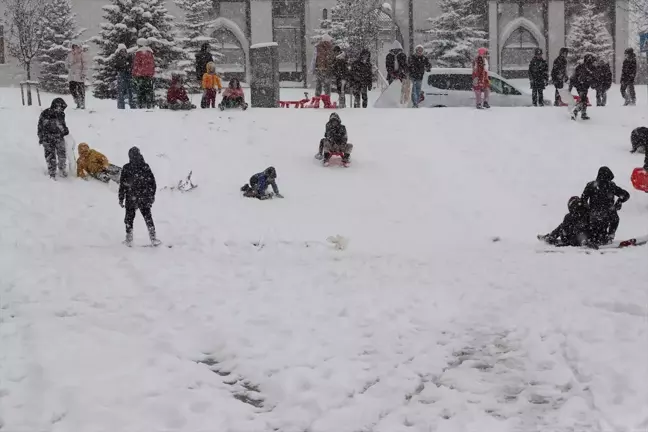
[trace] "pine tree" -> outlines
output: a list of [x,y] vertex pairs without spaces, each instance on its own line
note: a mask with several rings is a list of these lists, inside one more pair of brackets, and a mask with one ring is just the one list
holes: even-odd
[[426,32],[430,40],[425,46],[428,50],[432,59],[436,60],[437,64],[442,67],[469,67],[475,54],[475,48],[487,44],[486,32],[479,28],[480,15],[471,12],[473,0],[440,0],[441,15],[429,20],[432,29]]
[[40,64],[40,82],[43,89],[50,92],[65,94],[69,93],[67,78],[68,73],[67,64],[67,57],[71,48],[72,41],[78,37],[83,31],[76,32],[76,14],[72,14],[72,6],[69,0],[53,0],[47,6],[44,19],[42,19],[39,36],[42,40],[42,45],[40,53],[37,59]]
[[[177,25],[181,33],[181,37],[177,39],[184,51],[185,59],[179,62],[178,66],[183,70],[186,75],[191,76],[195,73],[195,56],[200,50],[204,43],[210,44],[210,53],[215,54],[213,47],[211,45],[215,40],[214,38],[207,36],[207,28],[210,22],[210,13],[213,8],[213,0],[174,0],[177,6],[181,9],[185,11],[185,20]],[[187,80],[188,86],[193,90],[197,90],[197,85],[194,80]]]
[[177,46],[174,35],[174,18],[168,13],[164,0],[111,0],[111,4],[103,7],[105,23],[102,23],[100,34],[91,40],[99,46],[99,52],[95,59],[94,96],[98,98],[116,98],[116,85],[115,54],[119,44],[123,44],[130,49],[135,48],[138,38],[146,38],[154,52],[156,63],[156,81],[158,85],[167,86],[178,61],[184,58],[183,50]]
[[584,3],[580,14],[575,15],[571,23],[571,27],[567,39],[567,45],[570,51],[570,58],[575,62],[582,59],[587,54],[592,54],[597,58],[610,63],[613,59],[613,40],[606,26],[607,19],[604,13],[596,13],[595,6],[592,0]]

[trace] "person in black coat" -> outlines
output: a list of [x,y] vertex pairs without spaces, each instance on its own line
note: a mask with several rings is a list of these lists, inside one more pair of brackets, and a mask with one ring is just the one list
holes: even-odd
[[634,153],[638,151],[644,153],[648,155],[648,127],[638,127],[633,130],[631,134],[631,147],[632,145],[631,153]]
[[601,60],[595,65],[594,74],[594,83],[593,87],[596,91],[597,106],[605,106],[607,101],[607,93],[612,85],[613,78],[610,64],[602,60]]
[[69,135],[69,130],[66,124],[65,116],[66,102],[61,98],[55,98],[52,102],[50,108],[44,110],[40,115],[37,129],[37,133],[39,140],[39,144],[43,146],[45,158],[47,165],[50,178],[55,180],[58,165],[59,174],[63,177],[67,177],[66,165],[67,167],[65,136]]
[[161,241],[157,240],[154,222],[152,217],[151,208],[154,202],[157,188],[155,177],[140,151],[138,147],[132,147],[128,152],[129,162],[122,168],[118,195],[120,206],[125,209],[125,213],[126,239],[124,243],[128,246],[132,246],[133,234],[133,225],[136,213],[138,209],[142,215],[147,226],[151,243],[154,246],[159,245]]
[[322,160],[324,165],[328,164],[333,152],[343,153],[343,163],[347,165],[350,161],[350,156],[353,149],[353,144],[348,143],[348,137],[346,127],[342,124],[341,119],[337,113],[332,113],[325,127],[325,136],[319,143],[319,151],[314,158]]
[[630,196],[628,192],[618,186],[613,182],[614,176],[612,172],[609,168],[604,166],[599,169],[596,180],[587,184],[581,197],[582,201],[590,208],[591,239],[596,244],[607,244],[613,240],[619,224],[619,217],[617,212],[622,208],[622,204],[629,200]]
[[535,54],[529,65],[528,71],[532,93],[532,102],[534,106],[544,106],[544,99],[543,92],[548,82],[548,62],[542,58],[543,53],[542,49],[535,49]]
[[349,67],[346,55],[339,46],[335,46],[333,50],[334,58],[332,68],[332,74],[335,81],[339,96],[338,101],[338,105],[341,109],[346,107],[346,92],[349,79]]
[[409,75],[412,82],[412,103],[414,108],[417,108],[421,100],[422,82],[425,72],[431,70],[431,64],[429,58],[424,53],[424,48],[422,45],[418,45],[415,50],[414,54],[409,57],[408,67]]
[[352,88],[354,99],[354,108],[360,108],[360,100],[362,97],[362,107],[367,109],[368,103],[368,91],[372,90],[373,82],[373,70],[371,62],[371,55],[368,49],[363,49],[358,59],[352,63],[350,72],[351,78]]
[[550,233],[539,237],[539,239],[556,246],[586,246],[590,244],[589,207],[578,197],[571,197],[568,203],[568,209],[569,213],[565,216],[563,222],[554,230]]
[[593,55],[587,54],[584,58],[583,62],[579,64],[576,68],[573,76],[571,77],[569,89],[571,93],[572,88],[576,87],[580,100],[572,114],[572,118],[575,119],[580,112],[582,120],[587,120],[591,118],[587,115],[588,93],[589,89],[594,83],[594,77],[595,59]]
[[559,91],[561,89],[563,89],[565,83],[569,81],[567,69],[568,54],[569,52],[567,48],[561,48],[559,55],[554,61],[551,73],[551,79],[553,84],[555,88],[555,95],[554,106],[560,106],[561,102]]
[[404,52],[401,43],[395,40],[393,47],[386,56],[386,62],[387,80],[390,85],[395,80],[403,81],[408,76],[408,72],[407,68],[408,62],[407,56]]
[[196,63],[196,80],[202,83],[203,76],[206,72],[207,64],[213,62],[213,58],[209,50],[209,43],[205,43],[201,46],[201,50],[195,56],[196,60],[195,65]]
[[625,51],[625,58],[622,66],[621,87],[621,94],[625,101],[624,106],[632,105],[636,105],[635,80],[637,72],[637,63],[636,56],[632,48],[627,48]]
[[136,107],[133,97],[132,72],[132,57],[128,52],[126,45],[120,44],[116,53],[115,54],[115,61],[114,63],[117,74],[117,101],[118,109],[125,109],[125,100],[127,96],[129,107],[133,108]]

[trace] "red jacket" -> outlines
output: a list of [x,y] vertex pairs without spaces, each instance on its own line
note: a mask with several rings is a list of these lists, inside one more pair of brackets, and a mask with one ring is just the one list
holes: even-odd
[[490,88],[490,82],[487,68],[486,67],[486,61],[484,57],[478,56],[473,63],[473,86],[474,90],[482,90]]
[[187,93],[184,87],[180,84],[176,78],[173,78],[171,84],[170,88],[168,89],[167,96],[167,103],[172,104],[180,102],[181,103],[189,102],[189,98]]
[[154,77],[155,73],[155,61],[154,56],[152,50],[148,47],[142,47],[136,51],[133,63],[132,76],[135,77]]

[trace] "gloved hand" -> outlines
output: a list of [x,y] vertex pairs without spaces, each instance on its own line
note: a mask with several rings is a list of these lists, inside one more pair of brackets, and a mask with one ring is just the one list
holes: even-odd
[[125,207],[123,201],[120,201],[119,204],[121,208],[124,208]]
[[614,206],[614,208],[616,211],[620,211],[622,207],[622,203],[618,201],[617,201]]

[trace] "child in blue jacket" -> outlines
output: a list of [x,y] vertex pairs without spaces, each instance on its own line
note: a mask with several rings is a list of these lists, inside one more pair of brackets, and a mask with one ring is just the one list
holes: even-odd
[[[249,183],[241,187],[241,191],[243,192],[245,197],[257,198],[261,200],[269,199],[275,196],[279,198],[284,198],[279,192],[276,182],[277,174],[274,167],[269,167],[261,173],[254,174],[250,179]],[[267,193],[267,189],[270,185],[273,189],[273,193]]]

